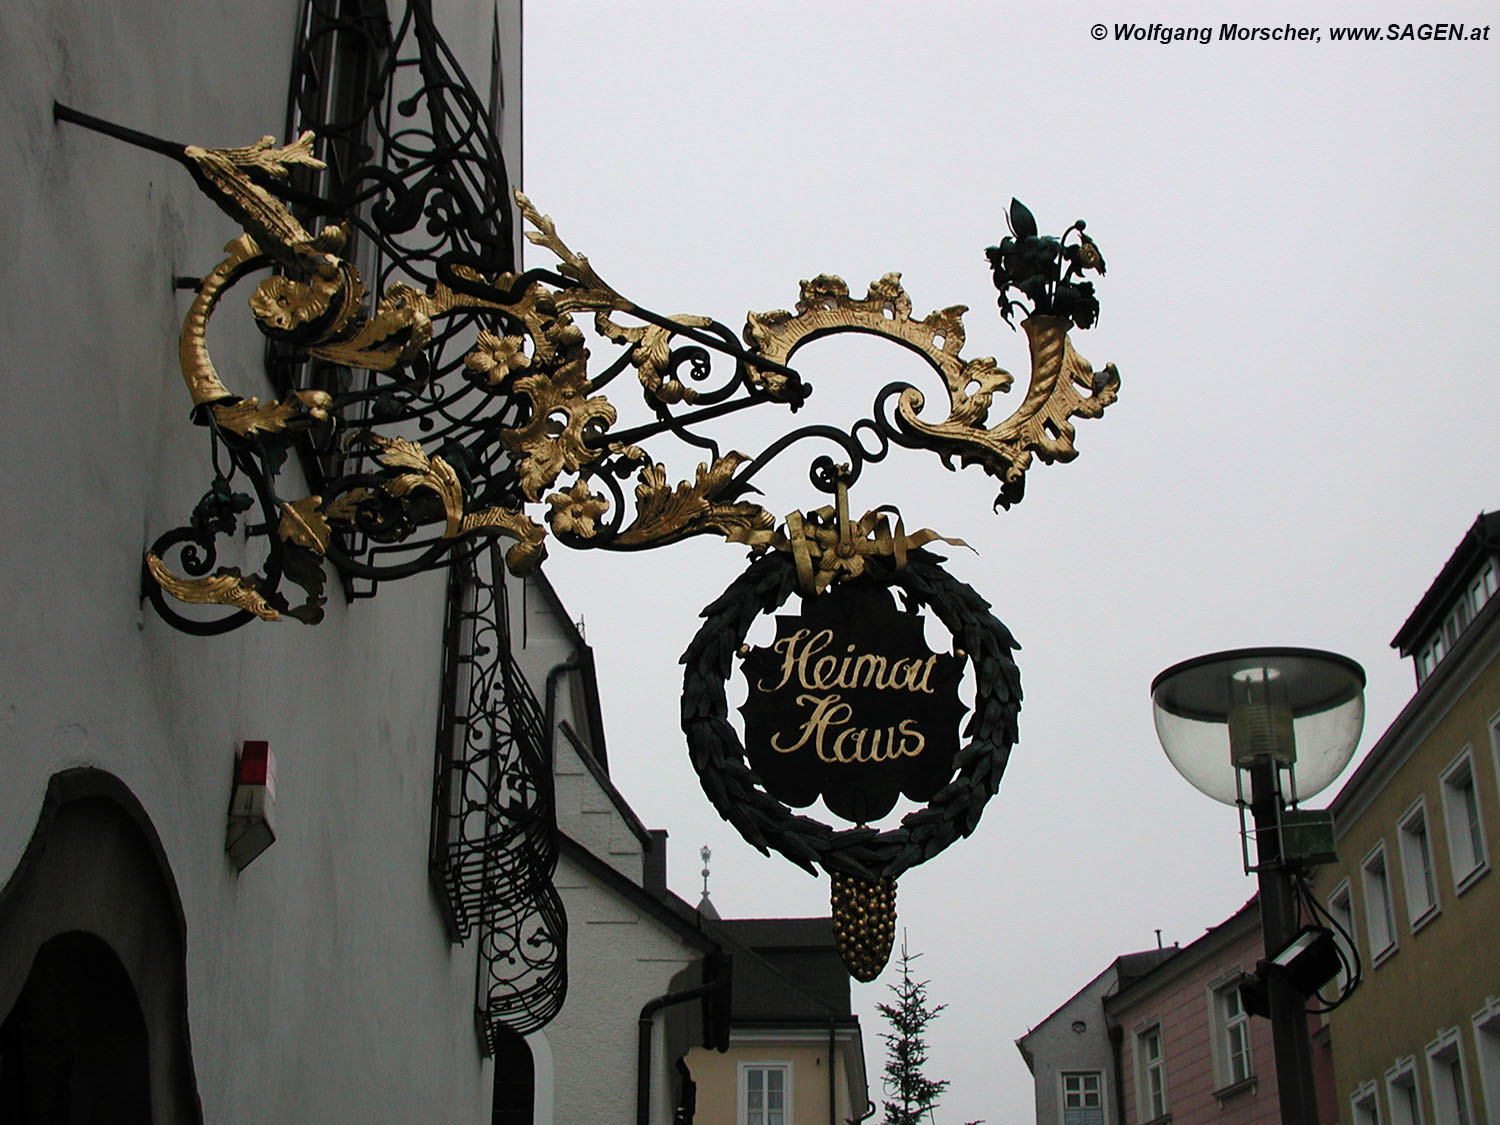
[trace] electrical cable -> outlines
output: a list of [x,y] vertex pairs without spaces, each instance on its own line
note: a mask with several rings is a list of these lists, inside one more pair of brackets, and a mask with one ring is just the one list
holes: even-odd
[[1331,1001],[1325,1000],[1319,992],[1315,994],[1321,1005],[1307,1007],[1309,1012],[1323,1014],[1333,1011],[1347,1001],[1362,981],[1362,965],[1354,937],[1336,917],[1317,899],[1308,886],[1305,878],[1300,873],[1293,876],[1299,902],[1315,920],[1325,923],[1336,935],[1335,947],[1339,957],[1343,979],[1338,998]]

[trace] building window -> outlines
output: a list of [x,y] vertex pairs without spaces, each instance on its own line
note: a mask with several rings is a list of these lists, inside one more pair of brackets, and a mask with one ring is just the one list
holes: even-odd
[[1467,626],[1471,620],[1469,600],[1463,597],[1454,607],[1447,616],[1444,627],[1450,649],[1455,645],[1459,636]]
[[1466,1071],[1458,1030],[1454,1028],[1441,1033],[1427,1048],[1429,1077],[1433,1098],[1435,1125],[1471,1125],[1473,1119],[1469,1101]]
[[756,1062],[740,1064],[737,1125],[792,1125],[791,1094],[792,1070],[790,1062]]
[[1382,841],[1363,859],[1362,870],[1367,934],[1373,964],[1378,964],[1396,948],[1396,930],[1384,842]]
[[[352,193],[360,169],[370,162],[368,129],[370,115],[385,95],[379,74],[391,48],[389,23],[384,3],[373,0],[304,0],[299,23],[288,118],[288,137],[311,129],[315,134],[315,154],[327,164],[325,168],[298,167],[292,170],[292,184],[305,191],[344,203]],[[316,215],[309,209],[298,215],[306,224]]]
[[1168,1107],[1161,1029],[1157,1024],[1137,1034],[1136,1041],[1136,1052],[1138,1068],[1141,1115],[1143,1120],[1153,1120],[1166,1116]]
[[1425,644],[1415,655],[1419,684],[1430,676],[1444,656],[1454,648],[1459,638],[1500,588],[1500,565],[1491,557],[1461,591],[1448,613]]
[[1490,559],[1471,583],[1467,595],[1472,616],[1477,617],[1482,608],[1500,587],[1500,568],[1494,559]]
[[1244,1009],[1239,989],[1240,981],[1238,977],[1234,982],[1213,992],[1211,996],[1211,1017],[1215,1039],[1215,1060],[1219,1073],[1221,1087],[1230,1087],[1246,1081],[1253,1076],[1250,1030],[1248,1017]]
[[1415,1060],[1409,1056],[1399,1060],[1386,1074],[1387,1095],[1391,1113],[1392,1125],[1423,1125],[1424,1120],[1421,1108]]
[[1489,719],[1489,733],[1496,775],[1497,785],[1500,785],[1500,712],[1498,712]]
[[1060,1075],[1062,1091],[1062,1125],[1104,1125],[1103,1076],[1099,1071],[1064,1073]]
[[1424,800],[1419,799],[1399,822],[1399,838],[1409,923],[1413,932],[1419,929],[1437,913],[1439,904]]
[[1333,921],[1336,940],[1342,948],[1345,956],[1335,981],[1334,993],[1341,996],[1349,976],[1343,964],[1352,965],[1357,962],[1357,953],[1354,948],[1355,938],[1354,920],[1350,884],[1347,878],[1336,887],[1329,897],[1328,904],[1329,913]]
[[1417,662],[1418,684],[1422,683],[1429,677],[1436,666],[1437,656],[1433,646],[1429,645],[1420,651],[1417,655]]
[[1500,998],[1490,997],[1485,1007],[1473,1017],[1481,1092],[1486,1113],[1481,1117],[1500,1124]]
[[1441,629],[1418,654],[1418,665],[1419,683],[1429,677],[1448,650]]
[[1456,890],[1461,893],[1487,870],[1487,854],[1476,786],[1472,749],[1466,746],[1461,754],[1447,767],[1442,776],[1442,795],[1450,856]]
[[504,70],[498,8],[492,12],[492,21],[491,64],[488,109],[497,140],[501,139],[506,105]]
[[1374,1082],[1367,1081],[1355,1089],[1350,1099],[1352,1125],[1381,1125],[1378,1096]]

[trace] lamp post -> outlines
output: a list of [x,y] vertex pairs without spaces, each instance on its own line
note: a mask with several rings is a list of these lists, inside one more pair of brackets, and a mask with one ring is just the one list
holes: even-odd
[[[1256,844],[1254,865],[1245,846],[1246,869],[1257,873],[1265,955],[1263,977],[1272,1029],[1282,1125],[1317,1125],[1317,1110],[1304,994],[1286,963],[1299,932],[1297,888],[1311,853],[1331,850],[1331,820],[1324,814],[1299,813],[1297,803],[1325,789],[1350,761],[1362,728],[1365,673],[1355,661],[1332,653],[1298,648],[1265,648],[1219,652],[1179,663],[1156,676],[1151,688],[1157,735],[1172,765],[1203,794],[1240,809],[1243,836],[1245,808],[1250,811]],[[1329,838],[1321,846],[1309,847],[1304,829],[1321,826]]]

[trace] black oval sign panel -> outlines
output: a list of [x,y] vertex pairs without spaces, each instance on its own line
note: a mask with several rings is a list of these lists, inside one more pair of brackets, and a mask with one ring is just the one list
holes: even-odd
[[770,647],[751,648],[740,664],[749,686],[742,712],[746,756],[772,795],[788,805],[803,808],[822,796],[830,812],[855,823],[869,823],[889,813],[900,795],[925,803],[952,779],[964,706],[957,695],[964,661],[955,655],[933,653],[925,641],[922,616],[896,608],[890,587],[854,581],[804,601],[802,615],[777,615],[777,637]]

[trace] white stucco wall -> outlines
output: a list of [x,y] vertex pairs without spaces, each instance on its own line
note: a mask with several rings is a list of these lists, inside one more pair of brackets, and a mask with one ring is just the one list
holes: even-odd
[[612,796],[598,778],[608,771],[599,764],[589,713],[590,672],[576,630],[556,596],[543,592],[539,579],[510,579],[507,586],[513,645],[517,663],[535,692],[542,709],[551,711],[554,727],[551,735],[558,828],[637,885],[643,882],[644,845],[638,822],[622,813],[621,801],[628,801],[628,795]]
[[555,752],[555,774],[559,828],[629,879],[638,884],[642,882],[644,854],[642,842],[581,760],[579,753],[566,738],[558,738]]
[[[1115,1069],[1102,1000],[1116,990],[1117,970],[1113,964],[1027,1034],[1023,1041],[1032,1054],[1037,1125],[1057,1125],[1062,1119],[1060,1075],[1064,1072],[1097,1071],[1103,1075],[1103,1093],[1106,1124],[1117,1125],[1115,1106]],[[1082,1030],[1073,1030],[1075,1021],[1083,1024]]]
[[[539,1125],[634,1121],[636,1112],[639,1014],[646,1003],[675,989],[673,977],[701,958],[703,949],[603,874],[563,855],[554,877],[568,916],[568,994],[561,1012],[541,1033],[530,1038],[538,1083],[534,1119]],[[598,765],[587,765],[583,755],[593,753],[589,743],[588,675],[579,640],[564,607],[535,580],[508,583],[512,638],[517,660],[544,709],[551,705],[555,726],[552,739],[558,829],[619,877],[639,888],[644,878],[644,847],[639,824],[623,804],[630,795],[612,795]],[[650,1110],[653,1123],[671,1121],[670,1082],[675,1060],[667,1056],[664,1017],[659,1011],[653,1020]],[[559,729],[565,723],[582,743],[581,747]]]
[[[442,613],[441,576],[384,584],[377,599],[348,605],[332,578],[324,624],[256,623],[223,638],[179,635],[138,601],[141,554],[156,535],[183,522],[210,481],[207,432],[188,423],[188,400],[176,363],[176,335],[189,295],[172,291],[172,275],[205,273],[236,230],[171,160],[51,119],[52,100],[186,144],[237,145],[283,129],[297,2],[185,6],[172,0],[106,5],[75,0],[12,0],[0,9],[0,128],[9,149],[0,169],[7,253],[0,256],[0,438],[7,478],[0,503],[0,769],[0,885],[8,878],[30,837],[49,776],[71,765],[93,765],[120,776],[140,800],[160,836],[186,912],[189,1013],[197,1082],[206,1121],[487,1121],[490,1065],[480,1058],[473,1023],[474,949],[449,945],[426,878]],[[223,854],[233,751],[245,738],[268,739],[277,760],[276,844],[240,875]],[[237,291],[216,321],[214,354],[231,389],[267,397],[259,340]],[[487,74],[492,16],[488,5],[439,4],[449,41]]]
[[[672,990],[672,977],[701,956],[678,935],[607,888],[564,857],[555,877],[569,916],[569,999],[545,1033],[552,1052],[555,1085],[552,1093],[556,1123],[634,1121],[637,1081],[637,1031],[640,1012],[645,1003]],[[653,1071],[652,1122],[671,1120],[667,1099],[667,1079],[673,1060],[666,1058],[663,1018],[659,1012],[654,1020],[652,1054]]]

